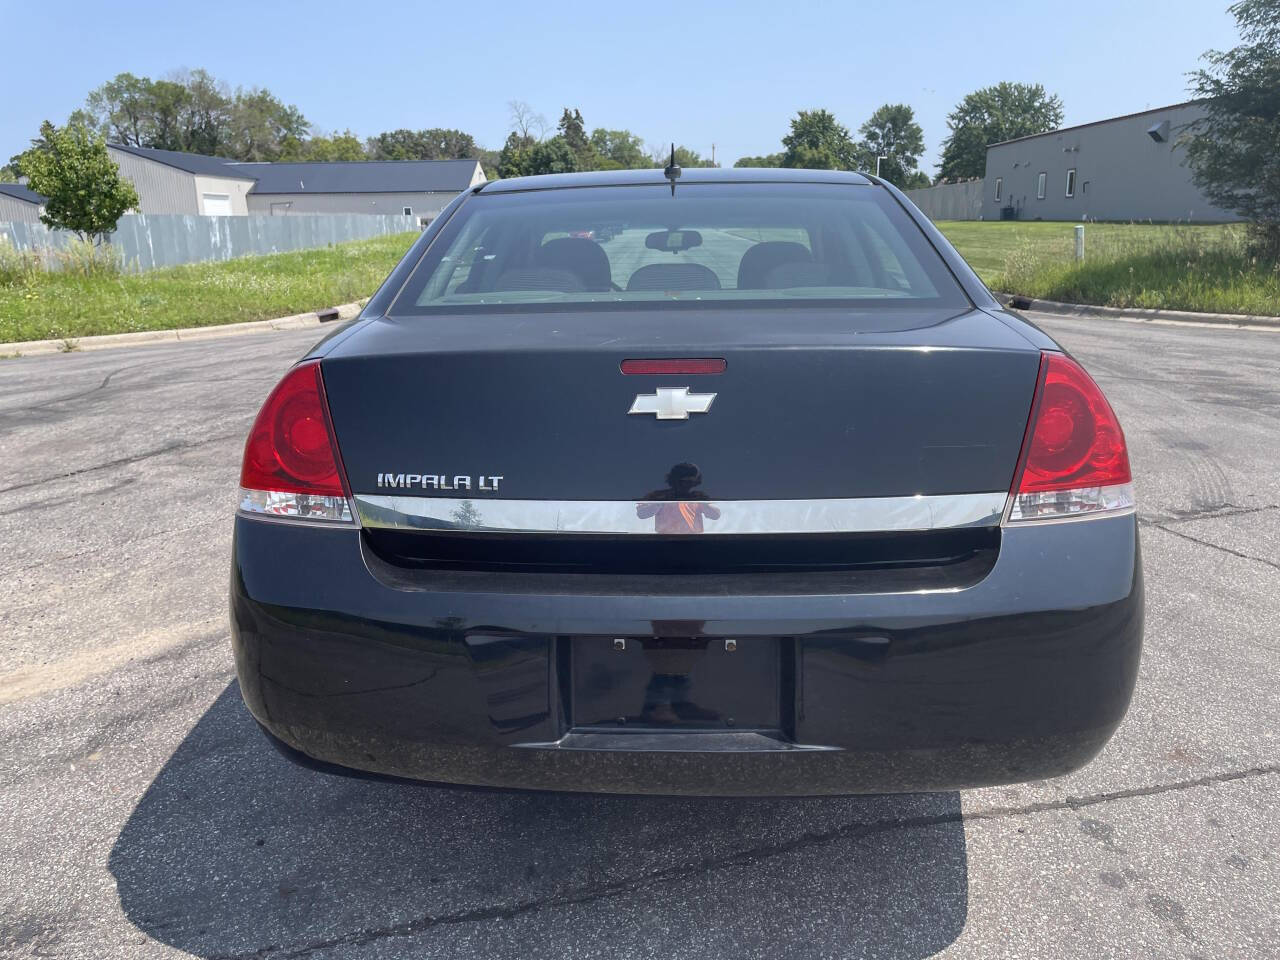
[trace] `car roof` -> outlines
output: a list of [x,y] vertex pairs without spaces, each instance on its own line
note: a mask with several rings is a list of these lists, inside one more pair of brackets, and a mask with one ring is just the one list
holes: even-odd
[[[486,194],[540,190],[566,189],[599,186],[660,185],[669,183],[661,168],[586,172],[509,178],[485,183],[476,190]],[[684,168],[676,185],[691,183],[818,183],[852,185],[868,185],[873,182],[862,174],[845,171],[771,168]]]

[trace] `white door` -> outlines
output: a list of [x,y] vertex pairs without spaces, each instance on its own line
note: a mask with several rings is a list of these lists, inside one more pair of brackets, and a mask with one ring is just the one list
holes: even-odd
[[232,208],[229,194],[203,193],[201,197],[201,206],[203,215],[218,216],[232,216]]

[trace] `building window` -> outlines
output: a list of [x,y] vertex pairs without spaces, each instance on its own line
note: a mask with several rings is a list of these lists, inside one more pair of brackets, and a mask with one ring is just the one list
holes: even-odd
[[1038,173],[1037,188],[1037,199],[1044,199],[1046,194],[1046,184],[1047,174],[1043,172]]
[[403,215],[408,216],[412,216],[413,212],[412,207],[408,206],[403,206]]
[[1002,178],[998,177],[995,180],[995,189],[994,200],[997,202],[1001,201],[1002,197]]
[[1068,198],[1074,197],[1076,184],[1076,169],[1069,169],[1066,174],[1066,181],[1065,196]]

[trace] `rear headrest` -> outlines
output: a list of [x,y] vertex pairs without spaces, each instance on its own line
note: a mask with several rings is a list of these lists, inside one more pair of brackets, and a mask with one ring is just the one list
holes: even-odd
[[764,286],[769,289],[781,289],[805,287],[817,287],[837,285],[832,283],[830,267],[823,263],[801,262],[787,262],[774,267],[767,274]]
[[627,291],[708,290],[719,290],[721,285],[717,276],[713,271],[702,265],[694,263],[648,264],[635,271],[628,282]]
[[578,275],[567,270],[538,267],[506,270],[497,279],[493,289],[500,291],[543,291],[580,292],[585,289]]
[[590,291],[606,291],[611,289],[611,269],[607,254],[596,242],[583,238],[568,237],[550,240],[540,246],[534,255],[533,261],[536,266],[569,271],[580,279],[583,289]]
[[768,285],[768,274],[775,268],[785,263],[798,262],[809,262],[812,258],[810,251],[800,243],[785,241],[766,241],[754,245],[745,252],[739,265],[737,287],[741,289],[765,289]]

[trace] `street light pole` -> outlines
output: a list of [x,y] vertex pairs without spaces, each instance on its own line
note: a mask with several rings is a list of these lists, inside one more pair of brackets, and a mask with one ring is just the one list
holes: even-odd
[[879,177],[881,168],[881,161],[888,159],[888,155],[882,156],[877,156],[876,161],[876,176]]

